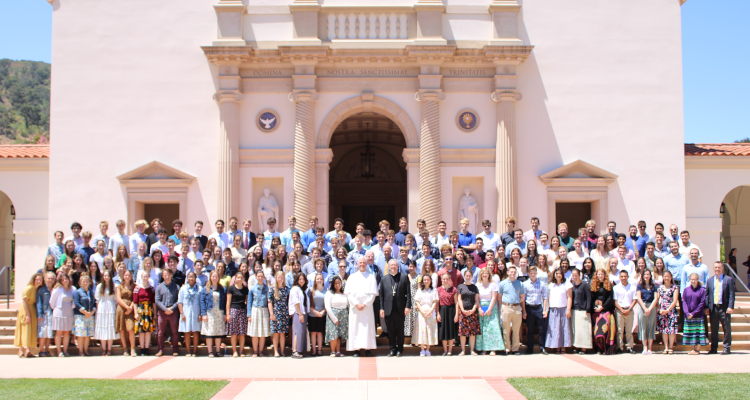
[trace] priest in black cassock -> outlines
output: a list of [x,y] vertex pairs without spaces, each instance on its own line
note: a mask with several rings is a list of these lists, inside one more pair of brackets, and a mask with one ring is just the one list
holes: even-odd
[[380,306],[380,317],[385,319],[386,323],[390,349],[389,357],[401,357],[404,345],[404,326],[405,316],[409,314],[412,301],[411,296],[410,283],[407,275],[400,273],[397,259],[391,259],[388,263],[389,274],[382,278],[379,294]]

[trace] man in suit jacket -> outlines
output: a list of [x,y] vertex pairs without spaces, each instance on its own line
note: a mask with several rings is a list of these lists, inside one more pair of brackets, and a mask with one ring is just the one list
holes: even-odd
[[716,354],[718,347],[718,327],[720,321],[724,333],[723,348],[723,355],[727,355],[731,353],[731,315],[733,311],[735,299],[735,284],[733,278],[724,274],[724,265],[718,261],[713,266],[715,275],[707,280],[706,288],[707,290],[707,308],[705,312],[710,318],[711,338],[711,348],[708,354]]
[[241,247],[246,250],[248,250],[257,244],[256,234],[251,231],[251,222],[248,218],[243,221],[243,230],[237,232],[242,238],[242,243]]
[[388,334],[390,350],[389,357],[395,356],[400,357],[403,351],[404,343],[404,324],[405,316],[409,314],[412,302],[411,297],[410,283],[407,275],[399,272],[399,266],[397,260],[391,259],[388,263],[389,274],[384,276],[381,283],[379,292],[380,304],[380,317],[385,319]]

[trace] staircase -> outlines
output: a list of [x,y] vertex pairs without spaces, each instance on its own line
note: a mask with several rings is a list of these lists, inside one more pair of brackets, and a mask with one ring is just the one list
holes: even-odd
[[[733,337],[732,346],[733,351],[750,350],[750,294],[744,293],[737,293],[736,304],[732,318],[732,333]],[[0,355],[16,355],[19,349],[13,346],[17,314],[17,310],[6,310],[0,309]],[[387,338],[377,338],[378,348],[372,352],[376,355],[387,355],[389,351]],[[681,345],[682,335],[678,334],[674,351],[691,351],[691,346]],[[419,351],[418,347],[407,346],[411,340],[407,336],[406,341],[405,355],[417,355]],[[661,352],[664,348],[663,344],[659,344],[661,340],[661,335],[657,334],[653,347],[654,353]],[[123,350],[119,345],[119,341],[115,341],[115,345],[113,349],[113,355],[121,355]],[[207,355],[205,342],[201,341],[198,354],[203,356]],[[101,347],[90,346],[90,353],[94,355],[101,355]],[[152,339],[152,345],[150,354],[154,355],[157,351],[155,335]],[[68,351],[72,355],[78,355],[77,348],[71,344]],[[636,341],[636,352],[641,348],[640,342]],[[719,341],[723,340],[723,334],[719,328]],[[181,355],[185,355],[185,348],[181,346],[180,351]],[[434,346],[432,351],[440,353],[438,346]],[[165,349],[171,352],[171,343],[168,347],[165,343]],[[224,343],[229,346],[229,338],[225,338]],[[707,351],[709,346],[703,346],[702,350]],[[270,338],[265,343],[270,348]],[[54,355],[54,339],[51,348]],[[454,354],[460,352],[454,347]],[[328,354],[328,351],[324,350],[324,354]],[[249,348],[249,339],[246,344]],[[721,351],[721,342],[718,349]],[[539,353],[537,348],[534,353]],[[246,348],[247,353],[251,351]],[[290,350],[286,353],[291,354]],[[524,347],[521,352],[525,351]]]

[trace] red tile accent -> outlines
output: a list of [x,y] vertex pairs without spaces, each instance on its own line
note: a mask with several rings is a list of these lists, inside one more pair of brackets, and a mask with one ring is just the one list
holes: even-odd
[[603,366],[583,357],[577,355],[569,354],[563,354],[564,357],[576,362],[593,370],[603,375],[607,376],[618,375],[618,372]]
[[212,396],[212,400],[232,400],[247,387],[250,383],[243,380],[237,380],[231,382],[227,385],[213,397]]
[[378,380],[377,366],[376,358],[360,358],[358,377],[359,380]]
[[686,143],[684,146],[684,151],[686,156],[746,156],[750,155],[750,144],[744,143]]
[[49,145],[33,145],[26,144],[22,145],[0,145],[0,158],[49,158],[50,153],[50,149]]
[[150,361],[119,375],[114,379],[132,379],[161,364],[170,360],[175,357],[169,356],[165,356],[157,358]]
[[490,382],[491,381],[486,382],[502,397],[503,400],[525,400],[526,398],[515,389],[511,384],[507,382],[504,378],[500,377],[499,379],[494,379]]

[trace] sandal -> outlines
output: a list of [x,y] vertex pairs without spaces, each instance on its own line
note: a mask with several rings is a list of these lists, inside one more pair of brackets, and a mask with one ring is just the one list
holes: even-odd
[[477,356],[478,354],[474,351],[472,351],[471,354],[473,356]]
[[296,352],[294,352],[291,357],[295,359],[302,359],[303,357],[300,353]]
[[673,349],[669,349],[668,353],[669,355],[673,355]]
[[663,352],[663,354],[668,354],[669,350],[668,348],[665,348]]
[[252,353],[254,354],[250,357],[255,358],[259,357],[258,356],[258,354],[256,353]]
[[458,355],[459,356],[464,356],[465,355],[465,351],[461,351]]
[[237,352],[234,352],[232,357],[234,358],[238,358],[239,357]]

